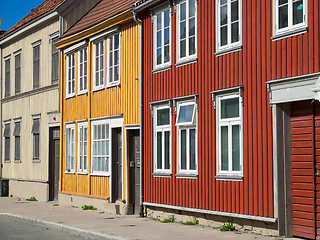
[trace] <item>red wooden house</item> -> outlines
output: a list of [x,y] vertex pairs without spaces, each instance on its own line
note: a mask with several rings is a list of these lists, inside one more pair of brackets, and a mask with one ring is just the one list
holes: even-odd
[[142,80],[143,84],[142,101],[143,108],[142,131],[142,143],[143,203],[147,211],[154,209],[178,213],[201,214],[205,217],[225,221],[231,219],[241,225],[246,218],[252,225],[277,230],[280,235],[315,238],[317,230],[317,207],[320,203],[315,192],[320,188],[315,173],[314,165],[320,158],[320,105],[312,101],[317,94],[316,83],[319,76],[319,0],[168,0],[145,0],[136,2],[134,10],[142,24]]

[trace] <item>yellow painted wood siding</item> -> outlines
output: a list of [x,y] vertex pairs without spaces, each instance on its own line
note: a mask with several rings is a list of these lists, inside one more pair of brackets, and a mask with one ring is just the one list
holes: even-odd
[[[110,177],[98,176],[90,175],[91,169],[91,119],[117,115],[123,115],[124,124],[139,124],[139,42],[139,27],[133,20],[121,26],[121,31],[120,86],[112,87],[93,92],[93,79],[92,75],[93,57],[92,50],[93,46],[92,41],[88,43],[88,94],[77,95],[78,63],[77,52],[76,55],[76,96],[66,99],[66,56],[62,53],[61,72],[61,126],[63,130],[61,135],[61,169],[60,188],[63,193],[102,198],[106,199],[110,198]],[[66,123],[74,122],[76,124],[75,129],[76,140],[75,153],[75,169],[77,169],[78,151],[77,140],[78,142],[78,126],[77,121],[88,120],[88,175],[72,174],[65,174],[65,162],[66,154],[65,149],[66,137],[63,131],[66,127]],[[125,127],[123,127],[123,142],[122,146],[123,156],[123,176],[126,176],[125,142]],[[125,199],[126,187],[126,180],[124,177],[123,182],[123,190],[124,194],[123,199]],[[105,50],[105,64],[108,57]]]

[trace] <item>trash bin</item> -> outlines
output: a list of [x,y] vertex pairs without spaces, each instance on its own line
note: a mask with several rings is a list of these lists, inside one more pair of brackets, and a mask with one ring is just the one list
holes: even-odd
[[8,197],[9,195],[9,180],[0,178],[0,197]]

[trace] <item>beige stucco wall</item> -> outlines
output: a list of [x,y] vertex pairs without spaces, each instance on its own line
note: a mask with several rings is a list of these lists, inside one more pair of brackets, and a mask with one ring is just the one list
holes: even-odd
[[[1,134],[2,138],[2,165],[3,163],[2,177],[13,180],[17,179],[32,180],[36,182],[21,182],[10,181],[10,193],[18,197],[20,191],[24,198],[29,196],[24,193],[32,193],[35,187],[40,188],[33,194],[37,193],[37,197],[43,200],[48,200],[47,185],[48,178],[49,140],[49,127],[48,125],[49,119],[48,113],[58,111],[59,99],[58,83],[51,84],[51,35],[59,32],[59,24],[57,13],[54,18],[42,23],[35,27],[7,42],[2,44],[2,59],[2,69],[1,73],[2,85],[2,122],[1,120],[2,129]],[[40,115],[40,162],[33,162],[32,127],[34,115]],[[40,40],[41,41],[40,48],[40,87],[35,90],[33,88],[33,49],[32,44]],[[17,118],[21,118],[21,129],[20,133],[21,141],[21,162],[14,162],[14,138],[13,134],[14,128],[14,123]],[[15,95],[14,82],[14,52],[21,50],[21,93]],[[5,122],[10,122],[11,126],[10,133],[10,162],[4,162],[4,144],[3,131]],[[4,93],[5,89],[4,82],[4,59],[9,55],[11,56],[10,73],[10,98],[4,98]],[[56,124],[59,126],[59,119]],[[37,187],[36,181],[39,183]]]
[[70,28],[72,26],[83,16],[97,4],[100,0],[81,0],[80,3],[75,6],[73,6],[71,11],[66,14],[63,18],[63,32],[64,32]]
[[18,197],[26,199],[33,197],[34,197],[39,201],[44,202],[48,200],[49,191],[49,187],[48,184],[35,182],[26,182],[22,181],[10,180],[9,183],[9,196]]

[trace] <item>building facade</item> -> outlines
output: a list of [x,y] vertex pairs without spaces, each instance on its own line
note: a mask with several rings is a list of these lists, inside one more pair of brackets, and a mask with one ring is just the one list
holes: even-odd
[[2,177],[9,180],[9,194],[18,197],[27,198],[34,197],[41,201],[55,200],[58,194],[59,166],[59,98],[59,54],[53,43],[58,42],[59,32],[59,18],[54,9],[63,1],[57,0],[53,1],[46,1],[33,10],[24,18],[0,37],[1,61],[1,106],[2,142],[1,146]]
[[147,0],[135,2],[134,11],[142,22],[143,36],[142,53],[143,79],[143,118],[142,122],[143,138],[143,201],[148,215],[155,216],[163,211],[177,214],[181,213],[224,222],[231,220],[242,228],[246,225],[268,229],[274,234],[315,238],[317,233],[317,178],[313,177],[317,170],[317,115],[317,103],[312,103],[317,92],[315,85],[319,76],[319,35],[318,2],[309,0],[295,1],[261,1],[221,0],[217,1],[199,0],[186,0],[168,1]]
[[57,46],[61,51],[61,140],[61,170],[59,204],[78,205],[91,204],[105,210],[124,214],[136,212],[139,207],[139,85],[139,27],[133,20],[133,16],[131,12],[133,1],[112,1],[102,0],[69,29],[65,32]]

